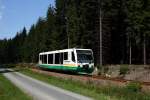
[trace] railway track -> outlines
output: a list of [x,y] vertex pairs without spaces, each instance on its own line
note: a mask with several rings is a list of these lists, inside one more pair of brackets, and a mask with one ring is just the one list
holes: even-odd
[[[119,78],[111,78],[102,76],[90,75],[83,75],[68,73],[70,74],[66,73],[64,73],[60,72],[62,73],[59,72],[47,70],[43,70],[38,68],[32,68],[31,70],[35,72],[41,73],[52,76],[60,78],[70,79],[77,80],[83,82],[90,82],[96,85],[100,84],[103,85],[113,85],[120,86],[124,86],[128,83],[130,82],[134,82],[136,80],[127,80]],[[150,90],[150,82],[139,82],[142,86],[143,90]]]
[[109,80],[121,82],[138,82],[142,84],[143,85],[149,85],[150,87],[150,82],[142,82],[134,80],[129,80],[118,78],[111,78],[100,76],[91,76],[94,78],[100,79]]

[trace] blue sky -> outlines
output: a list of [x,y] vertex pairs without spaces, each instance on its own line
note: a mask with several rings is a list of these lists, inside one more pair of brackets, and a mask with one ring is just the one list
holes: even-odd
[[46,15],[47,10],[49,5],[54,5],[54,1],[56,0],[0,0],[0,39],[9,38],[11,38],[15,36],[16,34],[16,32],[21,31],[21,29],[25,26],[28,30],[32,24],[36,23],[39,17],[45,17]]

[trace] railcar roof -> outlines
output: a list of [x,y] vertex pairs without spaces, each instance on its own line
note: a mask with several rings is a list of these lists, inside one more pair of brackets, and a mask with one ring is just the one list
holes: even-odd
[[64,52],[76,50],[90,50],[92,49],[87,49],[75,48],[71,48],[69,49],[57,50],[53,51],[43,52],[39,53],[39,55],[46,54],[56,53],[60,52]]

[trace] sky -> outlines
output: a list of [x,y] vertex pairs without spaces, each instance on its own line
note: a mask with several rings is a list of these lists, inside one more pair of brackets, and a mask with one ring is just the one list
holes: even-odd
[[56,0],[0,0],[0,39],[8,38],[6,39],[13,38],[16,34],[16,33],[20,31],[25,27],[26,27],[28,31],[31,25],[36,23],[39,17],[45,17],[46,15],[47,10],[49,5],[53,5],[53,7],[55,3],[53,2]]

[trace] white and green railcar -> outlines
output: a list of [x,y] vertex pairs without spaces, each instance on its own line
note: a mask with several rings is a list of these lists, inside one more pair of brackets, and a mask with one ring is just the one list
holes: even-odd
[[45,68],[58,70],[71,71],[81,73],[92,73],[94,69],[94,62],[93,53],[91,49],[78,49],[75,48],[71,49],[57,50],[55,51],[43,52],[39,54],[39,67]]

